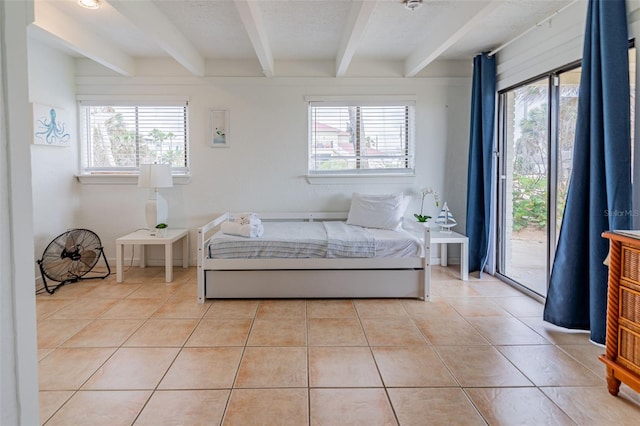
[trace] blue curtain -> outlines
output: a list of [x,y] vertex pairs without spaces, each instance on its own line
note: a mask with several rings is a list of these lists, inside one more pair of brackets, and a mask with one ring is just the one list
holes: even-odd
[[625,0],[590,0],[587,14],[573,161],[573,170],[544,312],[544,320],[566,328],[590,330],[592,342],[605,343],[608,269],[603,264],[609,248],[608,241],[600,236],[604,230],[631,229],[631,185],[630,108],[627,19]]
[[489,242],[491,218],[491,185],[493,174],[493,156],[495,117],[496,85],[496,67],[495,58],[484,53],[474,58],[471,109],[467,194],[466,233],[469,239],[469,270],[482,272],[487,260]]

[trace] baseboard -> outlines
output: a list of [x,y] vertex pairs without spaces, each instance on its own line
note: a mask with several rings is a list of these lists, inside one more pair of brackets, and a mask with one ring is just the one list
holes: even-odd
[[[450,265],[460,265],[460,258],[458,257],[448,257],[447,264]],[[431,265],[440,265],[441,261],[440,257],[433,258],[432,256],[431,261]]]
[[[156,266],[165,267],[165,261],[164,257],[153,257],[151,258],[147,257],[145,261],[145,266]],[[134,267],[139,267],[140,263],[140,257],[134,257],[132,261],[131,258],[125,258],[123,261],[123,266],[126,268],[131,266]],[[116,258],[108,258],[109,265],[113,274],[116,272]],[[173,264],[175,268],[177,266],[182,266],[182,258],[174,258]],[[189,259],[189,267],[197,264],[195,259]]]

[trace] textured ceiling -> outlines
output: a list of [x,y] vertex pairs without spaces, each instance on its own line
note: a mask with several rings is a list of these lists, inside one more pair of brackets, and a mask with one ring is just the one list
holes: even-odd
[[469,57],[481,52],[497,47],[514,38],[543,20],[550,16],[570,2],[559,0],[511,0],[502,2],[498,8],[489,16],[484,19],[478,26],[484,30],[474,31],[466,35],[455,45],[442,55],[443,60],[449,58],[453,59]]
[[[400,0],[366,0],[359,2],[348,0],[146,0],[101,0],[101,7],[94,11],[78,7],[75,0],[35,0],[36,25],[50,34],[76,56],[94,57],[100,54],[82,45],[80,34],[84,32],[100,38],[114,56],[123,56],[125,62],[136,58],[172,57],[196,74],[205,60],[243,59],[260,61],[266,75],[273,75],[273,63],[279,61],[297,61],[332,60],[346,69],[353,60],[405,61],[407,69],[416,69],[435,59],[470,59],[479,52],[491,50],[517,36],[572,2],[572,0],[424,0],[423,6],[412,11],[405,8]],[[39,8],[45,11],[57,11],[69,19],[64,21],[75,27],[73,31],[65,31],[44,13],[38,13]]]
[[290,60],[295,59],[334,59],[343,34],[343,30],[346,24],[350,8],[350,2],[318,0],[320,1],[264,1],[260,3],[260,9],[264,20],[268,38],[274,57]]
[[368,25],[361,44],[356,53],[356,57],[379,59],[389,59],[398,60],[406,58],[426,40],[430,22],[435,22],[447,6],[440,2],[430,2],[412,11],[403,7],[395,1],[381,3],[375,8]]
[[198,1],[186,0],[155,0],[154,4],[160,9],[193,44],[200,53],[206,58],[253,58],[255,53],[232,0],[202,0]]

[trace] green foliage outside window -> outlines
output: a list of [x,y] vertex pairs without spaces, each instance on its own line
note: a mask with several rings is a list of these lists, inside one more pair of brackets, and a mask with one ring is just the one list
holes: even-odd
[[513,174],[513,231],[519,231],[526,228],[542,229],[545,228],[547,219],[547,178],[533,177]]
[[[513,179],[512,206],[513,204],[513,231],[519,231],[525,229],[545,229],[547,224],[547,178],[537,176],[533,177],[514,174]],[[557,212],[560,222],[563,214],[566,201],[566,187],[558,187],[558,201]]]
[[82,110],[86,112],[86,125],[91,130],[87,144],[87,169],[100,170],[133,170],[141,164],[150,163],[169,164],[176,168],[186,168],[186,107],[180,106],[89,106]]

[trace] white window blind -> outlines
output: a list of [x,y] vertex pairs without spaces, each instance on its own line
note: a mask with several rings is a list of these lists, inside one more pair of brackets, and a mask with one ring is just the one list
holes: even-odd
[[310,140],[309,174],[325,174],[354,173],[359,174],[412,173],[414,168],[414,105],[407,103],[393,103],[385,102],[381,105],[368,103],[360,104],[350,104],[344,101],[338,103],[310,102],[309,136]]
[[137,105],[128,103],[112,104],[89,102],[81,102],[80,106],[84,140],[83,149],[83,167],[85,173],[137,172],[140,164],[159,163],[172,165],[173,174],[187,173],[188,168],[188,134],[187,117],[188,107],[187,102],[149,105]]

